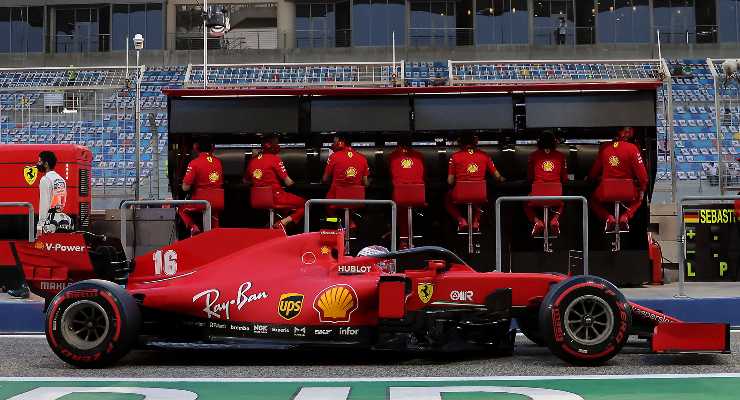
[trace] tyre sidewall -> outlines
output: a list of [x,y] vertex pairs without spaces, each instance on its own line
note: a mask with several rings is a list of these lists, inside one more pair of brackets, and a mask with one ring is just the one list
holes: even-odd
[[[629,304],[619,290],[607,281],[596,277],[583,276],[567,280],[554,287],[544,300],[540,312],[540,328],[547,345],[554,354],[567,361],[577,364],[590,365],[603,363],[614,356],[620,351],[627,339],[631,323]],[[613,315],[614,325],[608,336],[598,344],[586,345],[578,342],[568,335],[564,322],[566,308],[576,299],[585,295],[595,295],[606,301]]]
[[[98,280],[81,281],[66,288],[51,301],[47,310],[45,331],[48,343],[57,356],[67,363],[81,367],[98,367],[107,365],[117,360],[129,351],[135,341],[139,329],[140,319],[138,307],[133,299],[123,288],[110,282]],[[69,307],[83,300],[93,302],[102,307],[106,314],[109,322],[108,331],[103,341],[96,347],[86,350],[80,349],[67,342],[62,334],[62,316]]]

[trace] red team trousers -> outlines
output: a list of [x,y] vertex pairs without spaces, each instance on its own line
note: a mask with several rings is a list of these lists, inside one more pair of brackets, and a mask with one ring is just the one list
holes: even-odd
[[303,198],[294,194],[282,191],[275,191],[274,198],[277,210],[284,211],[288,210],[293,212],[289,215],[292,220],[292,222],[297,223],[303,218],[305,212],[304,208],[306,200]]

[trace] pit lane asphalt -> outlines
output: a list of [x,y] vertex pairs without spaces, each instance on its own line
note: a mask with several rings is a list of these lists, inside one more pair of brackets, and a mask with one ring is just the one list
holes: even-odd
[[438,376],[518,376],[628,374],[740,373],[740,332],[732,332],[732,355],[667,355],[637,354],[628,348],[604,366],[592,368],[570,366],[549,353],[546,348],[536,346],[520,335],[517,339],[517,347],[513,357],[492,357],[473,354],[458,355],[407,355],[348,350],[334,351],[197,350],[179,351],[133,351],[114,366],[100,370],[87,370],[71,367],[59,360],[52,352],[43,336],[25,337],[0,336],[0,377],[51,377],[55,376],[74,377],[224,378],[309,378],[427,377]]

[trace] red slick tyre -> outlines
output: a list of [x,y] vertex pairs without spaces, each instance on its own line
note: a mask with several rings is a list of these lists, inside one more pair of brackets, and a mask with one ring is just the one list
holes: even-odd
[[135,299],[120,286],[111,282],[100,280],[85,280],[69,286],[54,297],[47,310],[45,331],[48,343],[56,355],[65,362],[78,367],[93,368],[103,367],[111,364],[125,355],[135,344],[141,323],[140,311]]
[[592,276],[575,276],[553,286],[544,299],[540,309],[540,331],[547,345],[553,354],[572,364],[588,366],[602,364],[617,355],[627,341],[631,323],[631,315],[629,304],[621,292],[611,283],[601,278]]

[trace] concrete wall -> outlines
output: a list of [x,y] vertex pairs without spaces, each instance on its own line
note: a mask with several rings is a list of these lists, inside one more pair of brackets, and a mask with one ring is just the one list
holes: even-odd
[[[519,60],[530,59],[534,60],[555,59],[571,60],[584,59],[636,59],[657,58],[657,46],[648,44],[636,45],[606,45],[547,47],[519,45],[486,46],[446,48],[397,48],[396,55],[398,60],[421,61],[460,60]],[[209,51],[209,63],[255,63],[310,62],[391,61],[392,56],[391,48],[369,47],[350,47],[346,48],[213,51]],[[107,53],[43,54],[26,54],[0,55],[0,64],[4,67],[32,67],[82,65],[125,65],[125,52],[109,52]],[[665,58],[740,58],[740,43],[726,44],[696,45],[664,45],[661,52]],[[143,63],[150,65],[184,65],[190,63],[202,63],[202,51],[144,51],[142,57]],[[131,62],[135,60],[132,52]]]

